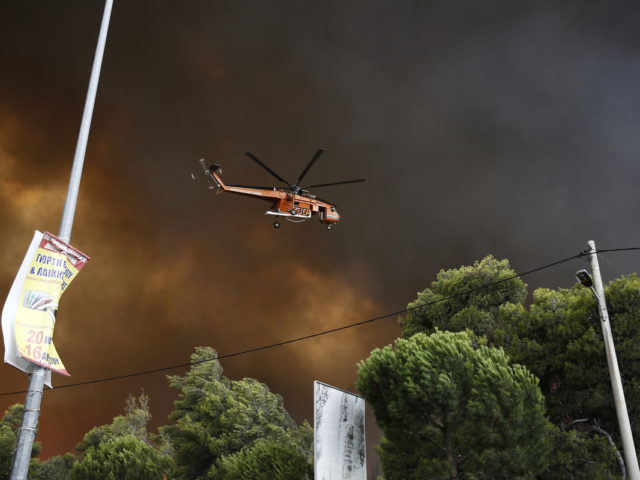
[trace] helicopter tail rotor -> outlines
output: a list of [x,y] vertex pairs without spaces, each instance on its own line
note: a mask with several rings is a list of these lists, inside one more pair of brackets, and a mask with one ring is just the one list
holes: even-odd
[[201,177],[205,177],[208,183],[208,189],[222,188],[221,181],[219,178],[222,174],[222,170],[220,165],[216,164],[212,164],[207,168],[205,159],[200,159],[199,161],[203,169],[203,173],[191,173],[192,180],[197,180]]

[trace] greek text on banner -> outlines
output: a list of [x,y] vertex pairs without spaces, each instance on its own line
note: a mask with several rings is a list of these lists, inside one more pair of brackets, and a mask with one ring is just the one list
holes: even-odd
[[60,359],[52,340],[55,323],[55,315],[61,295],[89,258],[84,254],[48,232],[43,234],[37,231],[9,294],[2,313],[2,322],[5,345],[5,361],[28,373],[32,370],[31,362],[64,375],[69,375]]

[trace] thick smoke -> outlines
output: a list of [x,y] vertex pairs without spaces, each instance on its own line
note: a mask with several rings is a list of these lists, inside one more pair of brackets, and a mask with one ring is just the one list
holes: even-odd
[[[508,259],[519,272],[578,253],[592,237],[600,248],[637,246],[638,125],[639,97],[637,6],[542,2],[526,6],[512,2],[275,2],[117,2],[114,7],[71,242],[93,258],[62,299],[55,342],[74,382],[184,363],[195,345],[208,344],[225,354],[305,335],[401,309],[434,279],[437,270],[468,264],[489,253]],[[0,55],[4,73],[0,86],[0,224],[4,233],[0,291],[7,292],[35,228],[57,233],[103,5],[95,1],[65,6],[13,4],[0,15]],[[373,348],[388,344],[400,333],[394,318],[346,331],[222,362],[231,378],[251,376],[268,383],[298,420],[311,419],[313,378],[352,391],[358,362]],[[230,183],[269,185],[277,182],[243,155],[250,150],[286,178],[295,179],[319,146],[328,150],[306,177],[311,184],[366,176],[368,182],[315,192],[338,203],[343,222],[331,233],[315,222],[273,229],[263,203],[231,195],[218,196],[187,178],[202,156],[221,165]],[[84,387],[46,393],[40,432],[46,455],[71,450],[84,432],[119,413],[126,395],[143,387],[150,393],[155,425],[164,424],[174,396],[161,374]],[[569,286],[580,264],[572,262],[525,279],[532,286]],[[639,269],[637,255],[618,255],[602,266],[607,279]],[[5,365],[4,391],[25,389],[27,378]],[[0,408],[24,399],[19,395],[2,398]]]

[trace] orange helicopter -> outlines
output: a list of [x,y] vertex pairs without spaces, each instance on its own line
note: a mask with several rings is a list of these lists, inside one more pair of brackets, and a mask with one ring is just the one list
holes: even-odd
[[217,193],[228,192],[253,197],[271,202],[273,207],[264,214],[276,216],[274,227],[279,229],[280,225],[278,218],[282,217],[293,222],[300,222],[310,219],[313,215],[318,214],[321,223],[327,225],[327,229],[331,229],[340,219],[335,204],[318,198],[309,192],[308,188],[314,188],[337,185],[364,182],[366,179],[357,179],[300,187],[300,183],[313,165],[324,151],[320,148],[301,173],[295,185],[287,181],[275,172],[250,152],[245,154],[281,182],[287,185],[286,187],[273,187],[226,185],[222,180],[221,165],[211,164],[208,168],[204,159],[200,159],[204,174],[191,174],[193,181],[204,175],[209,183],[209,189],[218,188]]

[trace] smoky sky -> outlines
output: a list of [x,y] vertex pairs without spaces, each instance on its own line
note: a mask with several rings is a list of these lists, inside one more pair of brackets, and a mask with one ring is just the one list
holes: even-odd
[[[186,362],[195,345],[212,345],[221,355],[301,336],[400,310],[431,282],[440,269],[470,264],[488,254],[509,259],[515,271],[525,271],[580,252],[592,238],[600,248],[637,247],[639,161],[640,8],[632,2],[597,2],[345,1],[305,2],[283,1],[114,1],[71,243],[92,258],[62,298],[54,340],[72,380],[54,377],[54,385],[111,376]],[[0,287],[6,296],[35,228],[57,234],[104,4],[98,1],[37,2],[5,4],[0,13],[0,219],[3,235]],[[280,394],[295,420],[312,419],[313,379],[353,391],[358,362],[400,335],[395,317],[339,333],[222,362],[229,378],[255,377]],[[120,413],[126,396],[143,388],[150,394],[154,426],[165,424],[174,396],[162,373],[123,381],[46,392],[39,429],[45,456],[72,450],[85,432]],[[326,188],[313,193],[336,202],[343,220],[331,233],[315,221],[274,229],[263,202],[226,194],[220,196],[188,178],[201,157],[221,165],[228,183],[267,185],[278,183],[243,154],[250,150],[286,179],[295,180],[319,146],[327,150],[304,179],[312,184],[366,177],[367,183]],[[582,263],[576,261],[524,278],[529,288],[569,286]],[[636,254],[608,255],[602,266],[606,281],[639,268]],[[26,389],[26,377],[5,364],[2,371],[3,392]],[[369,448],[380,438],[368,415]],[[1,408],[25,399],[16,395],[2,398]]]

